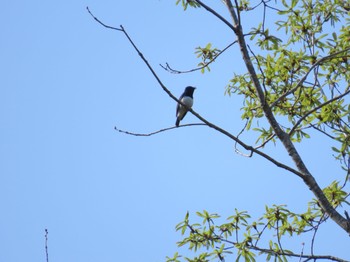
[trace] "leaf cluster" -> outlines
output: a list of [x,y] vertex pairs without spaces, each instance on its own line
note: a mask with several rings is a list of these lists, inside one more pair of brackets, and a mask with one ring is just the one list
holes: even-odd
[[215,59],[220,53],[222,51],[216,48],[213,48],[211,43],[209,43],[204,47],[197,47],[195,53],[197,56],[197,58],[201,58],[202,61],[197,65],[200,67],[201,67],[201,72],[204,73],[205,71],[206,68],[208,72],[210,72],[210,68],[208,64],[215,60]]
[[[233,254],[236,256],[236,261],[256,261],[257,256],[265,256],[267,261],[288,261],[288,257],[297,257],[301,255],[284,248],[282,243],[284,239],[293,236],[307,233],[311,234],[316,234],[320,224],[324,222],[328,219],[322,211],[316,200],[312,200],[305,212],[298,214],[289,210],[286,205],[274,205],[270,207],[266,206],[264,214],[256,220],[252,220],[248,212],[235,209],[234,214],[230,216],[222,223],[219,215],[215,213],[212,214],[205,210],[196,214],[199,221],[191,224],[188,211],[183,221],[176,226],[176,230],[181,232],[183,239],[177,243],[179,247],[186,246],[189,250],[200,254],[194,258],[182,257],[177,253],[172,257],[167,257],[167,262],[178,262],[182,261],[197,262],[203,262],[218,259],[223,262],[226,257]],[[343,203],[349,204],[345,199],[347,194],[339,187],[337,182],[333,182],[332,185],[324,189],[324,191],[331,201],[337,206]],[[304,257],[311,258],[317,258],[317,255],[304,255]]]
[[[350,88],[350,67],[349,63],[350,51],[350,22],[344,1],[295,1],[283,1],[275,13],[280,19],[275,23],[275,27],[265,28],[265,20],[248,34],[253,45],[260,50],[258,55],[251,51],[251,58],[257,69],[259,79],[264,89],[264,102],[270,106],[274,114],[280,118],[286,132],[290,134],[292,141],[299,142],[311,136],[313,130],[320,132],[339,144],[332,150],[337,153],[336,157],[340,159],[350,155],[349,145],[350,130],[349,121],[350,109],[349,100],[345,98]],[[254,125],[257,126],[259,120],[264,114],[250,75],[246,74],[234,74],[225,92],[230,95],[233,93],[244,96],[241,118],[248,119],[247,131]],[[260,133],[256,141],[266,142],[273,134],[272,128],[261,127],[252,129]]]
[[187,9],[189,6],[195,8],[199,8],[200,6],[196,1],[192,0],[177,0],[176,3],[177,6],[181,1],[182,6],[184,10],[188,10]]

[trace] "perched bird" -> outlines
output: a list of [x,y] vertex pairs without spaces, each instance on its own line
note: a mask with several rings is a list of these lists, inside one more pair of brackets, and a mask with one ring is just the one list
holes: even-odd
[[186,87],[184,92],[179,98],[179,99],[182,103],[186,105],[186,107],[179,103],[177,105],[176,113],[176,117],[177,117],[175,125],[178,126],[179,126],[180,121],[182,120],[188,111],[188,108],[191,108],[193,104],[193,95],[195,88],[196,87],[189,86],[187,87]]

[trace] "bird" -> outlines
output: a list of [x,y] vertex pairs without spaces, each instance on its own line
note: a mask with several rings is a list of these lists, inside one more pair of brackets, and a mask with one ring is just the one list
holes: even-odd
[[192,107],[193,103],[193,94],[196,88],[191,86],[187,86],[184,91],[182,95],[180,96],[178,100],[182,102],[185,106],[179,103],[177,104],[176,113],[176,121],[175,125],[178,127],[180,123],[180,122],[185,116],[188,111],[188,109]]

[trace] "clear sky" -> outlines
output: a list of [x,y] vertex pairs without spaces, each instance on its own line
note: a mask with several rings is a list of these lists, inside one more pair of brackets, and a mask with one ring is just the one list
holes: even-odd
[[[45,261],[45,228],[49,233],[49,261],[77,262],[110,261],[163,261],[177,251],[186,253],[185,248],[177,249],[176,241],[180,240],[180,234],[175,231],[175,225],[183,219],[187,211],[194,213],[204,209],[228,217],[236,209],[247,210],[255,219],[261,215],[266,204],[286,204],[295,211],[304,211],[312,195],[301,180],[256,156],[247,159],[235,153],[233,141],[205,127],[179,128],[150,137],[134,137],[115,132],[114,126],[130,131],[146,133],[174,125],[176,104],[163,91],[122,34],[102,27],[93,20],[86,11],[86,5],[105,23],[115,26],[122,24],[170,90],[178,97],[187,85],[196,85],[194,109],[209,120],[236,134],[245,126],[240,117],[241,98],[224,96],[225,86],[234,73],[244,72],[237,46],[232,48],[212,66],[210,74],[195,74],[174,75],[164,71],[159,65],[167,62],[176,69],[191,69],[199,63],[194,54],[194,48],[209,42],[221,49],[234,40],[233,34],[227,27],[203,10],[190,10],[185,12],[171,0],[125,1],[67,1],[24,1],[3,1],[0,11],[1,40],[0,45],[0,120],[0,207],[0,262]],[[323,141],[321,136],[315,135],[298,148],[322,187],[344,175],[333,158],[329,154],[329,144]],[[350,238],[330,220],[319,233],[315,248],[316,253],[334,255],[350,260],[349,250]],[[270,145],[265,150],[286,163],[290,163],[282,147]],[[304,239],[291,239],[285,243],[296,251],[301,250]],[[188,114],[182,123],[198,122],[193,115]],[[218,0],[218,11],[228,18],[224,8]],[[255,141],[254,132],[243,135],[249,141]],[[252,25],[257,24],[260,16],[248,19]]]

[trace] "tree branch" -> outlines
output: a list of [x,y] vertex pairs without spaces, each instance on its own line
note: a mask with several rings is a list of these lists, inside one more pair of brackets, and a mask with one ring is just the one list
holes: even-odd
[[[329,255],[316,255],[312,254],[308,255],[301,252],[300,254],[296,253],[292,253],[281,251],[276,251],[272,249],[263,248],[259,247],[256,245],[250,245],[252,246],[247,246],[248,249],[258,251],[265,254],[270,254],[276,256],[295,257],[300,258],[304,258],[310,260],[327,260],[341,262],[350,262],[347,260],[345,260],[341,258]],[[221,238],[221,241],[224,242],[228,243],[234,246],[238,244],[238,242],[231,241],[224,239]]]
[[311,114],[315,112],[328,104],[342,98],[343,97],[350,93],[350,90],[347,91],[341,95],[337,96],[332,99],[329,100],[314,108],[307,112],[298,120],[290,131],[289,134],[290,138],[292,136],[297,128],[301,123],[304,120]]
[[46,258],[46,262],[49,262],[48,246],[48,231],[49,230],[45,229],[45,250]]
[[[276,135],[280,140],[302,176],[300,176],[318,200],[322,209],[342,228],[348,233],[350,233],[350,223],[342,216],[336,210],[329,202],[313,176],[311,174],[307,168],[287,133],[283,131],[272,112],[271,108],[266,101],[264,93],[250,58],[242,27],[239,23],[234,9],[231,0],[224,0],[232,19],[239,45],[241,50],[242,56],[257,93],[266,118],[273,129]],[[307,75],[296,85],[299,86],[306,79]],[[326,60],[326,58],[320,59],[319,63]]]
[[174,129],[182,127],[195,126],[206,126],[206,124],[202,123],[194,123],[192,124],[188,124],[180,125],[177,127],[175,126],[162,129],[149,133],[138,133],[122,130],[118,128],[115,125],[114,129],[119,132],[122,133],[129,135],[136,136],[140,136],[145,137],[155,135],[159,133]]
[[322,255],[309,255],[293,253],[281,252],[277,252],[273,250],[261,248],[253,246],[249,248],[263,253],[275,255],[281,255],[289,257],[294,257],[305,258],[311,260],[327,260],[341,262],[350,262],[348,261],[334,256]]
[[[292,253],[283,251],[283,249],[276,251],[272,249],[263,248],[256,245],[247,245],[246,248],[251,250],[258,251],[261,253],[274,255],[275,256],[280,256],[291,257],[304,258],[310,260],[327,260],[341,262],[350,262],[348,261],[334,256],[328,255],[316,255],[312,254],[308,255],[303,253],[303,250],[300,254],[296,253]],[[237,240],[235,241],[228,240],[222,237],[219,237],[220,241],[221,241],[229,244],[233,246],[231,247],[224,248],[227,249],[233,248],[238,244],[240,244]],[[199,235],[203,237],[205,236],[198,232],[195,233]]]
[[177,70],[170,67],[168,63],[167,62],[165,66],[164,67],[161,63],[160,65],[163,69],[171,73],[176,74],[191,73],[196,71],[201,70],[207,67],[213,62],[215,61],[217,57],[218,57],[233,45],[238,42],[236,41],[235,41],[231,43],[222,50],[212,59],[208,62],[204,64],[205,65],[193,69],[182,71]]
[[346,49],[342,50],[329,55],[321,58],[315,62],[305,74],[299,81],[296,86],[292,89],[286,92],[279,97],[271,104],[271,108],[273,108],[275,106],[282,100],[289,95],[293,93],[304,83],[308,76],[315,68],[323,63],[328,60],[334,58],[340,54],[350,51],[350,47]]
[[89,13],[93,18],[93,19],[99,23],[103,26],[107,28],[119,31],[123,31],[119,28],[113,27],[105,24],[92,14],[89,8],[90,7],[86,7],[86,8]]
[[[203,122],[209,127],[214,129],[220,133],[228,137],[234,141],[247,150],[257,154],[261,156],[277,166],[286,170],[293,173],[300,177],[304,176],[300,172],[276,160],[263,152],[258,150],[253,147],[246,144],[242,141],[227,131],[220,127],[210,122],[204,118],[196,112],[191,108],[187,110],[192,113],[196,117]],[[122,25],[118,28],[108,26],[103,23],[94,16],[87,7],[90,14],[95,20],[103,26],[110,29],[121,31],[127,38],[148,68],[156,79],[158,83],[161,87],[172,99],[178,103],[185,105],[174,96],[165,86],[160,79],[151,66],[137,47],[132,40],[125,30]]]
[[236,28],[229,22],[214,10],[208,6],[203,3],[202,1],[198,0],[193,0],[199,4],[205,9],[209,12],[211,13],[219,19],[225,24],[232,30],[235,32],[236,30]]

